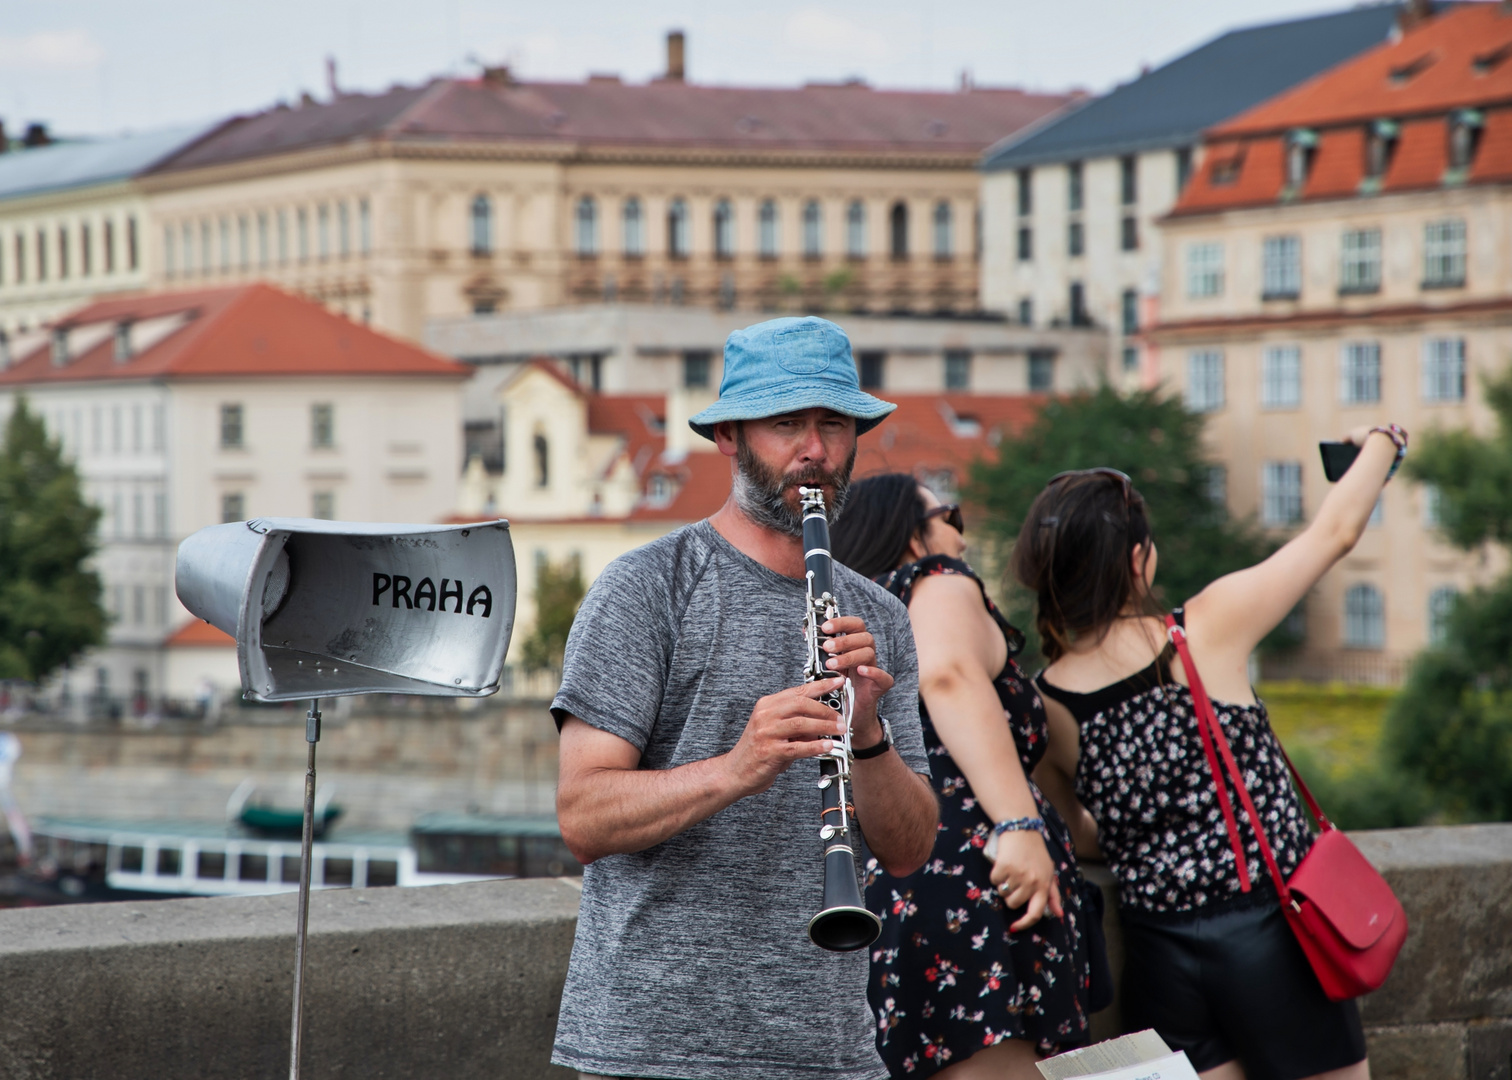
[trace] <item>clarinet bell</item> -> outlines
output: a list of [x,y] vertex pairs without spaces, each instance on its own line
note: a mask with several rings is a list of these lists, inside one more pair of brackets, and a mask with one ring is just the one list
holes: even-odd
[[881,919],[863,905],[855,877],[854,857],[849,847],[838,845],[826,852],[823,909],[811,919],[808,929],[809,935],[814,944],[829,951],[846,952],[866,948],[877,939],[881,931]]

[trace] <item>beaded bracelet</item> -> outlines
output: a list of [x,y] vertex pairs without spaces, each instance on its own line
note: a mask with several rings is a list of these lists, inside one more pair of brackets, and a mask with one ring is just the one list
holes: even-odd
[[1024,817],[1006,820],[996,823],[993,828],[993,836],[999,836],[1006,832],[1034,830],[1045,833],[1045,825],[1042,817]]
[[1390,438],[1396,448],[1396,455],[1386,479],[1388,483],[1396,474],[1406,456],[1408,443],[1408,431],[1394,423],[1384,426],[1378,426],[1371,428],[1369,433],[1381,433]]

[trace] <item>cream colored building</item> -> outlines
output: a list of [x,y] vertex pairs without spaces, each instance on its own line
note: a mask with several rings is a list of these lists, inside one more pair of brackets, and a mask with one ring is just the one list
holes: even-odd
[[320,307],[264,286],[103,300],[66,316],[52,332],[23,338],[9,367],[0,372],[0,410],[7,416],[22,395],[79,471],[85,496],[102,511],[95,562],[111,622],[107,645],[84,658],[55,686],[78,704],[101,698],[154,712],[164,699],[191,700],[208,679],[221,695],[237,693],[233,649],[218,631],[207,641],[174,593],[176,545],[187,535],[207,525],[266,515],[433,523],[455,508],[461,447],[461,387],[466,369],[331,315]]
[[142,288],[155,276],[149,260],[155,255],[146,235],[150,218],[148,201],[134,177],[193,139],[199,129],[175,129],[84,143],[61,143],[0,153],[0,335],[11,337],[36,329],[102,295]]
[[1394,6],[1382,4],[1231,31],[1170,62],[995,147],[984,157],[982,306],[1027,325],[1096,326],[1107,331],[1107,369],[1122,386],[1137,387],[1154,372],[1142,352],[1140,330],[1162,318],[1160,219],[1175,205],[1188,176],[1200,161],[1202,130],[1385,40],[1397,16]]
[[966,87],[956,93],[881,91],[856,83],[784,90],[693,86],[673,67],[665,77],[638,86],[601,76],[576,84],[518,83],[502,68],[475,80],[443,80],[375,95],[348,95],[230,120],[139,178],[150,204],[151,281],[154,286],[268,280],[385,330],[418,340],[428,319],[604,300],[718,307],[962,313],[977,311],[978,156],[986,146],[1064,107],[1070,96]]
[[[1148,338],[1164,383],[1209,417],[1208,444],[1226,468],[1226,498],[1233,512],[1255,516],[1280,539],[1312,517],[1327,491],[1316,445],[1359,426],[1399,422],[1415,436],[1462,428],[1489,434],[1495,426],[1484,392],[1486,380],[1506,373],[1512,347],[1512,112],[1479,106],[1508,87],[1507,75],[1477,77],[1472,60],[1512,38],[1512,21],[1488,5],[1468,5],[1420,25],[1401,38],[1210,132],[1205,165],[1164,225],[1163,321]],[[1306,599],[1307,648],[1271,673],[1397,681],[1408,658],[1439,634],[1452,597],[1505,569],[1494,553],[1461,553],[1437,533],[1434,493],[1401,477],[1389,485],[1362,542]],[[1439,58],[1446,78],[1417,87],[1399,70],[1424,51]]]

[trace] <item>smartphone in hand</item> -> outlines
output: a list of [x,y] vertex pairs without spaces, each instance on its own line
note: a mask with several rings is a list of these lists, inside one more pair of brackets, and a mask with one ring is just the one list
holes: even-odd
[[1352,443],[1323,441],[1319,445],[1325,477],[1330,483],[1338,481],[1354,462],[1360,451],[1360,447]]

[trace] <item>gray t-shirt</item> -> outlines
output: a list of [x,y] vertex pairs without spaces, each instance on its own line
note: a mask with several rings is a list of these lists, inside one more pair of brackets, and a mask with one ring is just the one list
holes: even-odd
[[[874,1045],[876,1025],[867,1003],[868,951],[832,954],[811,944],[806,925],[821,906],[823,873],[817,761],[797,761],[766,792],[745,798],[653,848],[599,859],[585,869],[580,912],[552,1061],[593,1074],[720,1080],[759,1080],[805,1074],[861,1080],[887,1077]],[[562,686],[551,707],[559,724],[568,714],[625,739],[641,750],[643,769],[667,769],[723,754],[735,746],[757,699],[797,684],[802,679],[804,583],[773,572],[740,552],[704,520],[616,559],[589,589],[567,641]],[[861,616],[877,640],[880,666],[897,681],[878,709],[891,723],[898,751],[912,770],[929,773],[917,711],[917,663],[907,610],[895,596],[838,564],[835,588],[840,613]]]

